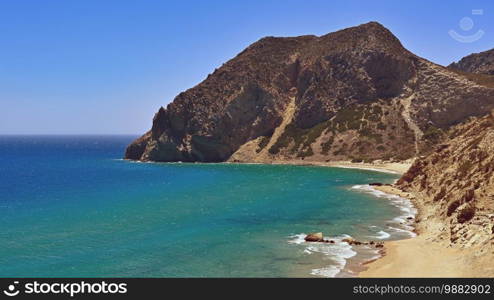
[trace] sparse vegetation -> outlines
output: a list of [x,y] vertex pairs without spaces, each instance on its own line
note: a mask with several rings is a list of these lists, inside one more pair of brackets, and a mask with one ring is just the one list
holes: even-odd
[[429,141],[434,142],[438,141],[443,135],[443,131],[440,129],[431,125],[429,125],[424,131],[423,139],[424,137],[424,139]]
[[354,105],[343,109],[339,111],[336,115],[333,120],[333,124],[337,125],[338,131],[344,131],[345,129],[349,129],[357,130],[361,128],[363,116],[364,116],[364,111],[363,106]]
[[322,152],[323,154],[327,155],[329,152],[334,141],[334,136],[331,136],[327,141],[321,144]]
[[313,151],[311,146],[322,133],[329,127],[330,121],[322,122],[311,128],[307,129],[298,128],[295,123],[290,123],[285,129],[283,133],[276,142],[268,151],[272,154],[277,154],[283,148],[287,148],[293,141],[293,145],[291,149],[289,149],[290,153],[294,154],[300,151],[297,155],[299,157],[305,157],[313,155]]

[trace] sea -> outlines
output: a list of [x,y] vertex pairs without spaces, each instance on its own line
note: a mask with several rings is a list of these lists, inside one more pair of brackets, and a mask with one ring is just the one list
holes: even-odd
[[[413,237],[407,218],[414,215],[415,210],[408,200],[374,190],[369,182],[393,183],[399,175],[367,170],[306,166],[217,163],[145,163],[122,160],[125,148],[136,136],[88,136],[0,136],[0,277],[352,277],[365,268],[365,262],[379,257],[379,250],[373,246],[351,246],[342,240],[349,237],[362,241],[383,241]],[[306,243],[303,238],[309,232],[321,232],[336,243]]]

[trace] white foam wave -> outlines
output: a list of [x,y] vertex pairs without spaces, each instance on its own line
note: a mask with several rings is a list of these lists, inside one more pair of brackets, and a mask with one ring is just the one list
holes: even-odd
[[414,227],[410,225],[410,220],[414,218],[417,212],[417,211],[412,202],[408,199],[401,197],[397,195],[389,194],[378,190],[369,185],[356,185],[351,187],[351,189],[370,194],[376,197],[381,198],[385,198],[389,200],[391,204],[398,208],[402,213],[401,215],[392,219],[392,222],[399,224],[399,226],[403,228],[403,232],[407,231],[410,236],[413,237],[417,235],[413,231]]
[[335,243],[323,243],[313,242],[307,243],[304,239],[306,234],[302,233],[291,236],[289,243],[300,245],[305,245],[304,253],[308,255],[315,253],[323,254],[332,264],[326,267],[313,269],[311,275],[326,277],[334,277],[345,267],[347,259],[352,257],[357,254],[347,242],[341,241],[346,238],[352,238],[348,235],[342,235],[337,237],[329,238],[331,240],[335,241]]
[[398,228],[399,227],[388,226],[389,229],[397,232],[401,232],[407,234],[411,237],[415,237],[416,235],[416,233],[410,230]]
[[[352,246],[341,240],[352,237],[349,235],[343,235],[328,239],[336,241],[333,243],[316,243],[312,242],[308,243],[304,240],[306,233],[300,233],[290,237],[289,243],[305,246],[303,252],[304,254],[309,255],[315,253],[324,254],[327,259],[331,261],[330,265],[324,267],[311,270],[311,275],[326,277],[335,277],[344,269],[348,259],[358,254],[353,250]],[[376,234],[378,239],[387,239],[391,237],[393,232],[407,233],[412,237],[414,236],[413,227],[409,225],[409,217],[414,218],[417,211],[413,205],[408,199],[395,195],[385,193],[375,189],[369,185],[354,185],[351,189],[370,194],[376,197],[388,199],[392,205],[396,206],[403,213],[391,221],[398,224],[396,226],[388,226],[390,231],[379,230]],[[371,253],[370,260],[382,257],[378,250],[366,246]],[[380,228],[374,225],[369,226],[376,229]]]
[[312,275],[324,277],[335,277],[341,270],[339,267],[335,266],[330,266],[326,267],[317,269],[313,269],[310,274]]
[[378,232],[376,238],[381,239],[386,239],[392,236],[390,234],[386,232],[381,230],[381,231]]
[[296,244],[300,244],[305,243],[305,240],[306,234],[302,233],[300,234],[298,234],[290,236],[291,240],[289,240],[289,243]]

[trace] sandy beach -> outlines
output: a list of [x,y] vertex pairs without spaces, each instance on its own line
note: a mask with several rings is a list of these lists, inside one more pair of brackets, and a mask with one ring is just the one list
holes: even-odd
[[408,170],[411,165],[413,161],[411,159],[410,161],[400,162],[387,162],[377,163],[379,162],[373,163],[355,163],[344,161],[327,163],[326,165],[328,166],[344,168],[352,168],[379,171],[397,174],[403,174]]
[[400,162],[376,162],[366,163],[362,162],[356,163],[348,161],[341,161],[319,162],[315,161],[293,160],[286,160],[281,161],[274,161],[262,162],[260,163],[275,164],[304,165],[324,166],[329,167],[347,168],[368,170],[396,174],[402,174],[406,172],[413,162],[413,160],[406,161]]
[[457,249],[447,248],[435,243],[429,242],[427,235],[420,235],[414,238],[404,240],[385,242],[385,255],[381,258],[368,264],[369,269],[360,273],[359,277],[459,277],[464,276],[464,268],[458,267],[462,265],[459,260],[461,252]]
[[493,253],[484,249],[478,247],[470,248],[453,248],[445,243],[441,243],[434,240],[434,235],[425,233],[413,238],[404,240],[385,242],[384,256],[377,260],[367,264],[368,270],[361,272],[358,277],[367,277],[371,278],[382,277],[419,277],[423,278],[440,277],[492,277],[494,273],[492,265]]

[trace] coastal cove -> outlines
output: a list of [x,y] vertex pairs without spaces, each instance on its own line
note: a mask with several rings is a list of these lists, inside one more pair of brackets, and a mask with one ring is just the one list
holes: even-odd
[[[366,170],[314,166],[222,164],[138,163],[118,159],[123,148],[134,137],[114,136],[25,137],[1,137],[0,142],[1,161],[5,168],[0,185],[6,192],[0,204],[2,209],[0,242],[5,246],[0,250],[3,276],[93,276],[236,277],[311,277],[356,276],[362,269],[361,262],[377,258],[378,250],[352,247],[340,240],[349,236],[362,241],[381,241],[407,238],[411,234],[395,219],[410,208],[407,203],[383,193],[378,195],[365,184],[372,182],[392,183],[398,175]],[[302,241],[305,234],[314,231],[320,231],[339,242],[333,245],[310,244]]]
[[[225,281],[241,283],[237,289],[250,293],[290,291],[291,297],[313,295],[361,297],[457,296],[477,296],[493,293],[494,265],[494,36],[494,1],[481,0],[444,5],[442,1],[313,1],[309,3],[265,1],[121,1],[117,3],[84,1],[48,3],[31,1],[6,1],[2,8],[4,26],[2,112],[0,127],[0,272],[5,296],[53,295],[82,298],[109,296],[139,298],[166,293],[217,295],[224,293]],[[187,288],[165,285],[185,279]],[[286,278],[303,285],[287,286],[286,280],[262,280]]]

